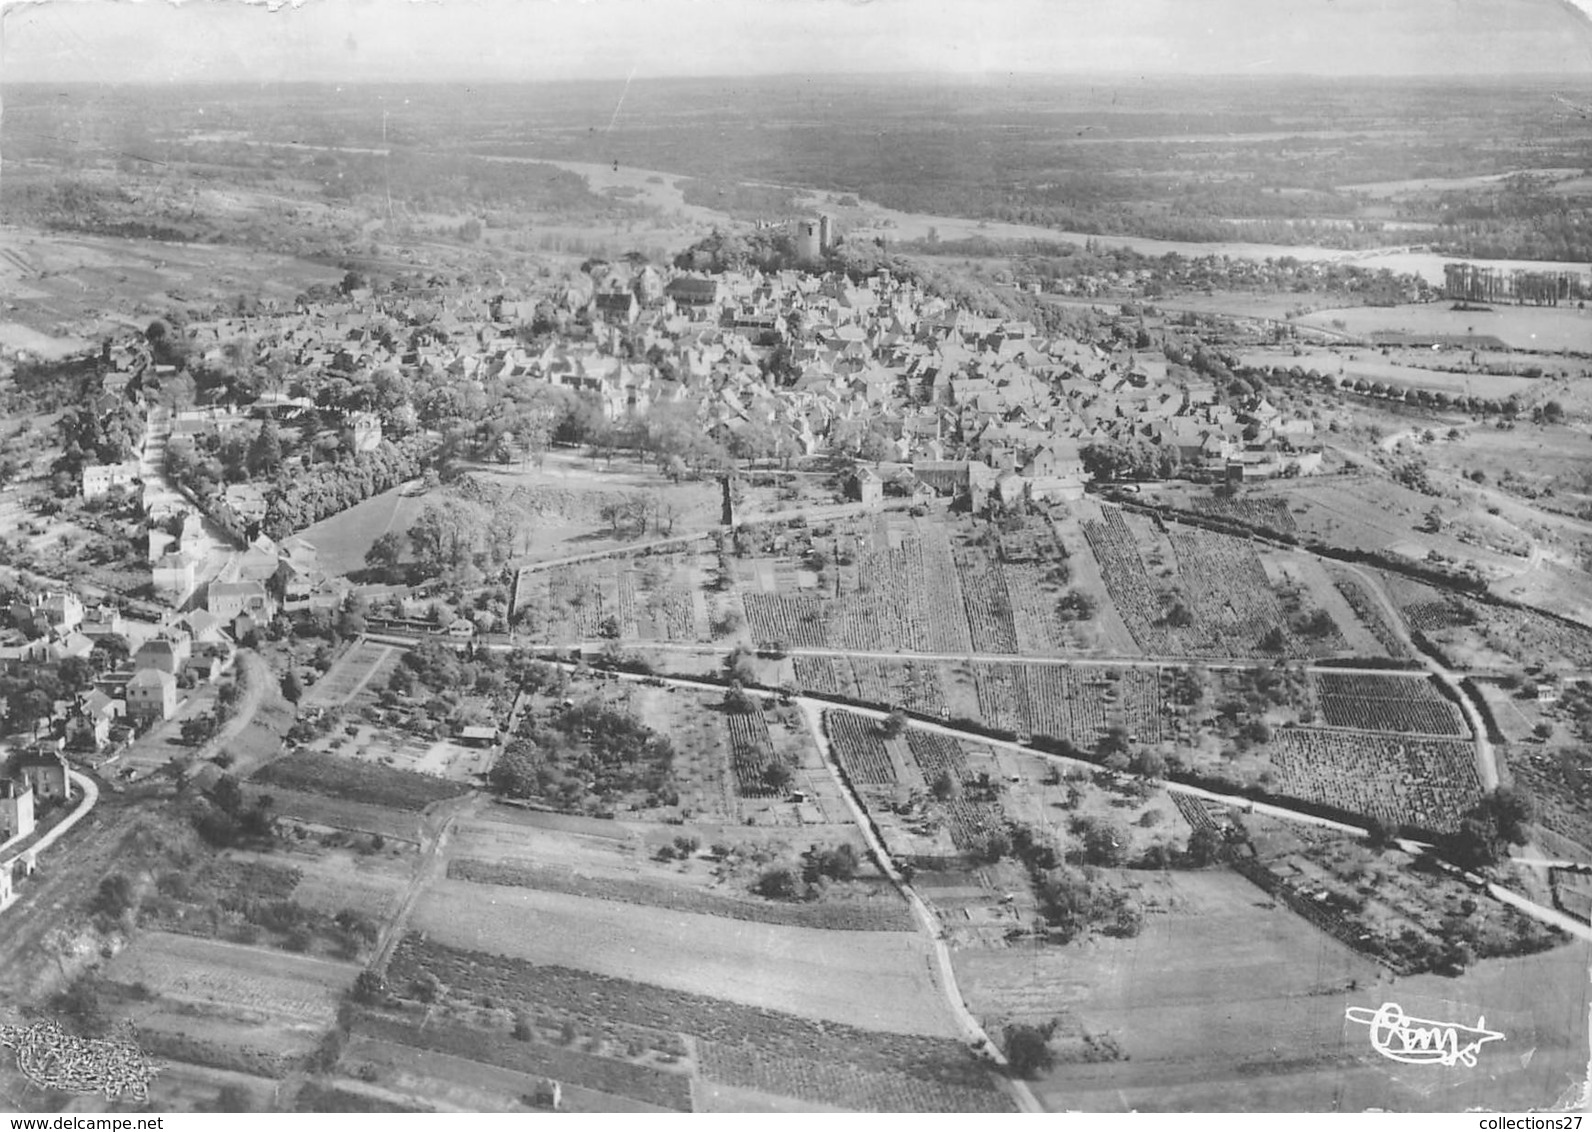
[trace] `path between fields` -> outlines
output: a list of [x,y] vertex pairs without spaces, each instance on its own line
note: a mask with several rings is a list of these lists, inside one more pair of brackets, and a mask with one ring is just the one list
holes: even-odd
[[370,965],[373,970],[384,972],[394,949],[402,937],[413,909],[422,891],[445,875],[447,860],[444,850],[454,827],[461,816],[473,815],[483,802],[484,796],[476,791],[461,797],[438,802],[423,813],[420,858],[396,911],[389,919],[380,936]]
[[916,918],[932,943],[939,974],[938,984],[965,1038],[976,1048],[984,1052],[1003,1071],[996,1075],[1002,1087],[1020,1111],[1034,1113],[1045,1111],[1025,1082],[1012,1076],[1005,1056],[966,1005],[960,993],[943,927],[940,921],[898,869],[872,824],[864,807],[839,769],[821,724],[821,717],[815,701],[802,699],[800,709],[828,769],[838,785],[857,826],[882,871],[908,902]]
[[[1194,666],[1214,670],[1245,670],[1274,667],[1276,662],[1270,659],[1232,659],[1128,657],[1124,656],[1039,656],[993,653],[933,653],[909,651],[867,650],[801,646],[781,646],[785,656],[876,659],[903,662],[1022,664],[1053,666],[1090,666],[1129,668],[1183,668]],[[745,645],[681,642],[632,641],[627,643],[638,649],[695,653],[720,656]],[[1371,666],[1359,667],[1319,664],[1302,664],[1304,671],[1353,675],[1412,676],[1414,671]],[[597,651],[614,645],[611,639],[591,639],[568,643],[568,648]],[[496,650],[516,647],[506,643],[481,643],[478,647]]]

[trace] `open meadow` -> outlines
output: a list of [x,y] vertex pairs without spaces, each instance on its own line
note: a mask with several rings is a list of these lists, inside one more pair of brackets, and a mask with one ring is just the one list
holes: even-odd
[[365,555],[377,538],[392,531],[402,535],[420,515],[425,505],[425,497],[414,492],[411,485],[403,485],[370,497],[348,509],[305,528],[299,536],[317,549],[319,565],[330,573],[347,575],[365,569]]
[[1443,302],[1387,308],[1359,307],[1314,311],[1299,320],[1303,325],[1342,329],[1361,338],[1377,341],[1379,335],[1454,336],[1459,339],[1496,339],[1515,350],[1551,353],[1568,351],[1587,352],[1592,341],[1592,312],[1570,304],[1554,307],[1498,306],[1485,310],[1458,310]]
[[[1361,1111],[1374,1108],[1450,1111],[1472,1105],[1553,1106],[1584,1076],[1587,1034],[1586,947],[1578,944],[1530,958],[1486,961],[1457,980],[1432,975],[1401,979],[1328,937],[1233,873],[1171,873],[1143,877],[1167,910],[1149,915],[1142,934],[1131,940],[1094,939],[1084,947],[957,952],[958,982],[974,1011],[989,1019],[1062,1020],[1055,1041],[1059,1065],[1037,1088],[1048,1107],[1090,1110]],[[1393,1066],[1372,1051],[1367,1030],[1344,1019],[1349,1007],[1375,1009],[1384,1002],[1397,1002],[1411,1015],[1470,1025],[1481,1015],[1509,1039],[1484,1048],[1475,1071]]]
[[928,946],[917,934],[894,932],[841,933],[740,921],[728,926],[721,918],[520,888],[443,880],[429,887],[416,906],[411,924],[437,942],[543,963],[577,966],[600,973],[856,1026],[942,1036],[953,1036],[955,1028],[934,984]]

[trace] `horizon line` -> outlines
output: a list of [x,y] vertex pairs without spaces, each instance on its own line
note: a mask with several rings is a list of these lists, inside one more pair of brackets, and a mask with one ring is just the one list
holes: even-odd
[[959,70],[890,72],[832,71],[661,73],[652,75],[583,77],[372,77],[260,79],[151,79],[128,77],[113,79],[0,78],[0,87],[168,87],[309,86],[544,86],[601,83],[691,81],[767,81],[815,78],[883,83],[922,80],[980,83],[1008,79],[1092,82],[1101,80],[1173,81],[1295,81],[1417,80],[1466,84],[1504,80],[1569,81],[1592,85],[1592,71],[1472,71],[1461,74],[1441,71],[1331,72],[1298,71],[1276,72],[1102,70],[1065,72],[1018,70],[976,72]]

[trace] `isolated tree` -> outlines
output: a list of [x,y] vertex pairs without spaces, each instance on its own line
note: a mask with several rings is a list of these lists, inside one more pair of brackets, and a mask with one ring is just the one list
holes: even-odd
[[781,793],[787,789],[793,780],[793,774],[789,766],[782,761],[775,759],[763,770],[763,781],[774,791]]
[[1087,621],[1092,619],[1097,611],[1097,603],[1089,594],[1076,590],[1070,590],[1058,601],[1057,612],[1064,620],[1075,621]]
[[283,457],[282,443],[278,426],[274,418],[266,417],[249,446],[247,454],[247,468],[254,476],[273,477],[280,469]]
[[936,777],[931,785],[931,793],[936,800],[943,803],[948,802],[960,797],[962,793],[962,782],[948,770],[942,770]]
[[67,691],[74,694],[87,689],[92,685],[94,676],[93,666],[87,659],[80,657],[66,657],[60,663],[57,670],[57,676]]
[[1055,1063],[1055,1056],[1049,1045],[1047,1036],[1043,1030],[1032,1025],[1019,1023],[1007,1026],[1004,1036],[1004,1052],[1013,1074],[1026,1079],[1035,1079],[1052,1069]]
[[295,671],[289,670],[282,678],[280,686],[283,697],[291,704],[298,704],[303,697],[303,688]]
[[92,911],[114,919],[119,917],[133,906],[133,884],[127,876],[118,873],[104,878],[101,882],[92,905]]
[[754,886],[754,892],[769,899],[789,900],[796,898],[802,890],[801,880],[795,869],[791,865],[782,863],[771,866],[762,873]]
[[1191,833],[1188,839],[1186,853],[1188,862],[1195,868],[1203,868],[1220,861],[1226,855],[1226,843],[1219,832],[1209,827],[1202,826]]
[[382,572],[386,577],[391,577],[399,571],[407,540],[406,535],[393,531],[388,531],[377,537],[367,550],[364,560],[367,567]]

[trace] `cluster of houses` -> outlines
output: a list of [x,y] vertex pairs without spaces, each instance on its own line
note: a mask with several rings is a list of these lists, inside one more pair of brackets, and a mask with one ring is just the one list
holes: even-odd
[[141,729],[168,719],[177,712],[181,689],[216,682],[231,662],[234,646],[224,630],[225,620],[208,609],[171,617],[159,625],[130,621],[110,606],[88,607],[74,593],[48,592],[11,604],[8,622],[0,632],[0,667],[9,677],[22,679],[43,674],[59,676],[65,696],[39,705],[30,724],[10,736],[25,756],[58,757],[69,750],[91,759],[109,754]]
[[[913,282],[884,273],[860,281],[799,271],[700,273],[623,263],[593,266],[522,300],[446,283],[373,295],[367,290],[247,316],[223,315],[188,326],[193,355],[219,361],[246,340],[277,374],[255,404],[288,415],[310,402],[284,391],[294,380],[395,368],[422,381],[482,390],[492,381],[527,377],[590,395],[614,421],[675,401],[694,405],[703,434],[740,456],[790,457],[837,450],[914,469],[906,491],[1040,498],[1074,495],[1089,476],[1081,453],[1093,442],[1141,442],[1176,451],[1180,467],[1236,479],[1317,471],[1322,457],[1308,421],[1285,418],[1263,400],[1237,406],[1211,380],[1107,333],[1090,342],[1020,321],[975,315]],[[226,579],[217,594],[225,616],[261,613],[268,597],[282,608],[339,595],[303,554],[256,542],[237,577]],[[192,513],[176,528],[150,532],[149,561],[157,590],[175,601],[192,591],[203,531]],[[344,439],[361,451],[380,444],[385,414],[415,416],[413,404],[349,414]],[[243,417],[212,408],[187,410],[171,418],[172,435],[228,427]],[[258,484],[228,485],[226,502],[247,525],[264,517],[267,497]],[[137,476],[136,465],[85,468],[84,494],[102,493]],[[136,343],[111,350],[117,374],[150,364]],[[536,324],[560,326],[562,334],[526,334]],[[262,598],[281,571],[287,584]],[[873,491],[863,475],[853,489],[860,495]],[[255,582],[246,595],[225,588]]]
[[[779,454],[812,454],[834,445],[859,422],[887,431],[897,461],[974,459],[1023,475],[1032,463],[1076,465],[1072,449],[1097,437],[1172,435],[1187,460],[1225,461],[1249,445],[1297,446],[1301,426],[1261,420],[1270,436],[1258,437],[1220,401],[1210,382],[1171,377],[1162,353],[1040,332],[1032,323],[978,316],[887,272],[862,281],[798,271],[700,273],[626,263],[597,266],[549,286],[534,298],[515,299],[447,286],[374,295],[365,291],[281,313],[223,317],[190,325],[201,358],[223,357],[229,343],[244,338],[297,374],[351,373],[393,367],[438,381],[482,385],[493,379],[527,377],[592,394],[610,419],[622,419],[665,401],[699,402],[706,432],[727,443],[748,432],[770,433]],[[345,424],[349,440],[363,450],[380,442],[379,414],[361,411]],[[260,489],[236,484],[228,499],[240,516],[264,512]],[[191,410],[174,421],[174,432],[224,427],[214,410]],[[551,317],[566,333],[530,339],[521,330]],[[260,401],[290,412],[295,400],[276,388],[263,393]],[[768,362],[772,351],[782,351],[779,372],[771,378]],[[96,481],[117,472],[94,469]]]

